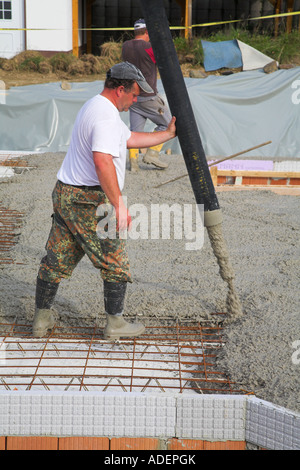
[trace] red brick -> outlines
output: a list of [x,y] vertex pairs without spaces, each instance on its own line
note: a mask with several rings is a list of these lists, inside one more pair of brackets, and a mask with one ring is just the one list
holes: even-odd
[[7,449],[6,448],[6,439],[3,435],[1,438],[0,436],[0,451],[3,450]]
[[7,450],[58,450],[58,437],[32,437],[12,436],[8,436],[7,439]]
[[159,445],[158,439],[152,438],[129,438],[123,437],[125,438],[112,438],[110,444],[110,450],[157,450]]
[[58,449],[61,450],[109,450],[109,438],[103,437],[66,437],[62,438],[59,438],[58,443]]
[[208,441],[204,441],[204,450],[245,450],[246,446],[246,445],[245,441],[216,441],[212,442]]
[[203,450],[204,448],[204,441],[200,440],[182,439],[178,439],[174,438],[168,441],[168,450]]

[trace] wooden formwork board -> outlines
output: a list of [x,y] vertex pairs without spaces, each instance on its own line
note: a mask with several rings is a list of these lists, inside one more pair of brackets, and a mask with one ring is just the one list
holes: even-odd
[[247,185],[257,185],[264,186],[268,185],[293,186],[300,186],[300,172],[259,171],[239,170],[221,170],[216,167],[212,167],[210,171],[214,185],[224,184]]

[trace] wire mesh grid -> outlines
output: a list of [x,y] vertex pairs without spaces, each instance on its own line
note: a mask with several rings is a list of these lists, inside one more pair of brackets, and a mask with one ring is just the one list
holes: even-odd
[[170,391],[205,393],[241,393],[225,375],[216,369],[216,354],[218,349],[223,347],[222,329],[219,325],[195,323],[179,324],[178,320],[173,326],[149,326],[141,337],[110,342],[103,339],[103,329],[97,327],[91,328],[85,327],[64,329],[55,327],[47,338],[38,339],[32,337],[30,325],[12,324],[0,324],[0,390],[84,390],[137,392]]

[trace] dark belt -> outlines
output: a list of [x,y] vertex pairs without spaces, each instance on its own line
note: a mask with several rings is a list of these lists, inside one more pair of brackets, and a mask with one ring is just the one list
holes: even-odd
[[98,191],[103,191],[100,185],[93,186],[75,185],[68,184],[62,183],[63,184],[67,186],[69,186],[73,187],[87,191],[91,190]]

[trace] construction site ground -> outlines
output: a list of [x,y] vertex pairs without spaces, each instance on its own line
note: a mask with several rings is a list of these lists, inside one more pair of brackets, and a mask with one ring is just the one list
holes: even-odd
[[[0,308],[0,340],[6,343],[6,357],[10,357],[10,371],[1,369],[0,391],[84,391],[165,393],[196,394],[252,395],[299,413],[300,366],[299,287],[299,185],[291,186],[277,184],[264,186],[228,184],[215,186],[223,216],[223,231],[236,277],[235,284],[243,307],[244,317],[231,322],[226,314],[227,287],[219,275],[218,266],[205,231],[203,247],[198,250],[186,250],[186,239],[150,239],[127,240],[134,284],[128,286],[125,314],[131,319],[137,317],[147,325],[146,335],[139,341],[106,344],[101,336],[105,319],[103,304],[103,286],[99,275],[87,259],[82,260],[71,279],[62,282],[56,299],[57,325],[48,339],[33,342],[30,330],[34,312],[35,280],[51,224],[51,194],[64,153],[45,154],[19,157],[29,169],[19,168],[15,177],[0,180],[0,280],[2,297]],[[128,199],[128,205],[141,204],[150,210],[152,204],[195,204],[188,177],[156,188],[160,184],[186,172],[182,155],[162,155],[163,159],[169,162],[169,169],[161,171],[140,162],[140,172],[134,175],[127,168],[124,193]],[[59,81],[69,77],[28,72],[2,72],[0,77],[9,87]],[[120,439],[110,440],[101,437],[87,445],[120,450]],[[18,437],[0,437],[0,449],[18,447]],[[188,443],[173,441],[168,449],[187,448]],[[88,75],[71,81],[99,80],[104,77]],[[201,448],[213,448],[215,443],[191,442]],[[232,447],[224,442],[224,448],[243,448],[243,443],[235,442]],[[138,444],[127,440],[124,445],[132,449]],[[62,440],[60,446],[75,445]],[[57,439],[53,438],[53,447],[57,448]],[[241,140],[239,148],[246,147]],[[143,445],[157,445],[149,442]]]
[[[243,308],[244,316],[235,322],[226,317],[226,301],[227,287],[220,277],[217,264],[205,231],[203,247],[197,250],[186,250],[188,240],[171,237],[167,239],[127,239],[133,282],[128,288],[125,313],[130,318],[139,317],[149,329],[148,339],[153,337],[153,327],[159,332],[159,341],[167,339],[166,328],[171,328],[173,344],[169,344],[169,354],[178,354],[180,330],[185,325],[195,328],[191,333],[197,345],[183,343],[187,349],[182,357],[184,363],[193,362],[198,353],[202,355],[200,325],[221,328],[222,332],[213,351],[213,370],[225,377],[225,392],[253,393],[258,397],[297,412],[300,410],[299,395],[299,329],[299,197],[296,189],[280,194],[279,188],[241,189],[217,187],[217,193],[223,214],[223,230],[236,278],[235,283]],[[52,205],[51,193],[55,183],[57,171],[64,157],[63,153],[34,155],[25,158],[30,169],[0,183],[1,221],[3,231],[5,227],[4,219],[12,224],[10,228],[13,238],[6,239],[6,250],[1,252],[0,272],[2,296],[0,315],[3,335],[14,325],[20,325],[12,330],[12,336],[22,338],[29,335],[34,312],[35,280],[51,224]],[[100,335],[104,323],[103,288],[99,274],[85,257],[74,272],[71,279],[62,281],[56,298],[57,328],[54,333],[55,338],[61,330],[66,334],[87,328],[91,334],[85,346],[93,357],[93,334]],[[157,170],[140,162],[140,170],[137,174],[127,171],[124,191],[128,205],[141,204],[150,210],[154,204],[195,204],[188,177],[155,189],[159,183],[184,173],[185,165],[181,155],[163,155],[164,159],[170,163],[168,170]],[[183,368],[176,355],[177,375],[175,389],[180,391],[187,387],[195,393],[202,393],[201,388],[209,388],[208,393],[214,393],[216,388],[213,383],[203,385],[201,367],[190,364],[193,380],[178,377]],[[129,391],[138,386],[140,390],[163,389],[159,376],[150,381],[145,371],[141,371],[142,383],[132,383],[132,373],[127,372],[126,383],[121,384],[114,378],[109,384]],[[25,386],[51,387],[45,378],[39,379],[40,370]],[[136,353],[145,357],[146,352],[153,352],[161,362],[160,351],[151,342],[154,352],[147,344]],[[71,386],[86,387],[92,381],[84,379],[71,381]],[[11,389],[19,385],[12,381]],[[101,383],[104,389],[108,382]],[[62,385],[68,386],[70,379]]]

